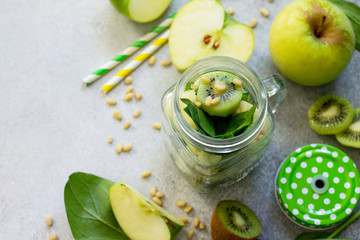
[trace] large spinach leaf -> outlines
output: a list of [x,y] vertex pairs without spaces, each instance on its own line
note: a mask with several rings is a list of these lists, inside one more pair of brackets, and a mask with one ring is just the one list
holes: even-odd
[[65,186],[64,195],[65,206],[68,220],[73,235],[76,240],[130,240],[118,224],[113,214],[109,199],[109,189],[114,183],[111,181],[98,177],[94,175],[80,172],[76,172],[69,176],[69,179]]

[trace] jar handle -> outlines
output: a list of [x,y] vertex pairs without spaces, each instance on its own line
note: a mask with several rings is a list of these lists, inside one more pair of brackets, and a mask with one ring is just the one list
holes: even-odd
[[270,108],[271,108],[273,114],[274,114],[281,105],[285,99],[287,94],[287,87],[285,81],[285,79],[279,74],[274,74],[262,80],[263,83],[267,92],[268,99]]

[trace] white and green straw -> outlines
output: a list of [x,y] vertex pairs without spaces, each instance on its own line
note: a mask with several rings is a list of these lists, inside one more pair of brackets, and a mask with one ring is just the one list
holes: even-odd
[[169,27],[172,23],[174,17],[175,17],[176,13],[174,13],[165,20],[159,25],[153,29],[148,33],[133,44],[119,54],[111,60],[102,66],[91,74],[84,78],[83,81],[87,86],[89,85],[108,72],[126,59],[134,53],[153,39],[160,33],[162,32]]

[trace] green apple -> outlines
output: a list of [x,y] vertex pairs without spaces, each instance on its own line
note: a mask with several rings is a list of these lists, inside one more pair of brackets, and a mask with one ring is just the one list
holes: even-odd
[[143,23],[152,21],[160,17],[167,8],[171,2],[171,0],[109,0],[112,4],[118,11],[134,21]]
[[336,6],[325,0],[296,0],[288,5],[278,14],[273,23],[271,28],[269,44],[272,57],[279,70],[288,78],[293,81],[302,85],[309,86],[320,86],[333,80],[344,71],[351,59],[355,48],[355,35],[350,22],[346,15]]
[[253,33],[251,28],[243,24],[237,22],[228,15],[218,0],[192,0],[183,7],[177,14],[170,29],[169,46],[171,58],[175,66],[180,70],[185,70],[193,63],[200,59],[211,56],[227,56],[235,58],[245,62],[250,58],[254,49],[255,42]]
[[[181,111],[184,117],[184,118],[190,126],[196,130],[197,130],[197,128],[193,120],[192,119],[184,110],[185,109],[187,105],[180,100],[179,103]],[[194,90],[186,90],[188,91],[184,91],[181,95],[180,98],[184,99],[188,99],[193,102],[196,101],[196,94]]]
[[183,227],[184,223],[179,220],[166,211],[151,200],[147,198],[128,185],[122,182],[110,187],[109,195],[111,206],[116,219],[121,227],[129,238],[133,240],[169,240],[174,238]]

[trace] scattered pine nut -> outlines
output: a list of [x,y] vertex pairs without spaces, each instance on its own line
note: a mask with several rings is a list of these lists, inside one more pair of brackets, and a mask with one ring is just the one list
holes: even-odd
[[188,206],[184,209],[185,214],[186,213],[190,213],[192,211],[193,207],[190,205]]
[[205,104],[206,106],[210,106],[211,104],[212,98],[213,97],[209,96],[205,99]]
[[51,227],[53,224],[53,218],[52,217],[48,215],[47,217],[46,215],[45,221],[47,225],[47,226]]
[[123,148],[123,144],[120,143],[116,145],[115,150],[117,154],[120,154],[122,152]]
[[169,60],[163,60],[162,62],[161,60],[161,65],[164,66],[169,66],[173,63]]
[[269,12],[266,8],[262,8],[261,7],[260,12],[264,17],[268,17],[269,16]]
[[187,235],[188,240],[189,239],[192,239],[194,235],[194,231],[192,230],[190,230]]
[[117,101],[113,99],[106,99],[106,103],[109,105],[116,105],[117,103]]
[[234,78],[232,82],[234,85],[241,87],[243,86],[243,82],[239,79],[238,78]]
[[156,192],[156,197],[158,197],[160,199],[164,197],[166,195],[162,192]]
[[187,201],[178,201],[176,204],[177,206],[183,208],[181,207],[185,207],[187,203],[185,202]]
[[231,7],[229,7],[227,11],[230,16],[231,14],[231,17],[234,13],[234,9]]
[[132,144],[127,144],[123,147],[123,151],[126,152],[127,152],[131,151],[132,147]]
[[185,218],[177,218],[184,223],[187,223],[189,221]]
[[224,84],[220,84],[216,83],[214,86],[215,89],[220,92],[224,92],[227,88],[228,87]]
[[155,56],[151,56],[148,61],[148,64],[152,66],[153,65],[154,65],[156,61],[156,57]]
[[162,204],[161,198],[160,200],[159,198],[155,196],[155,198],[154,196],[152,200],[157,204],[157,205],[162,206],[163,202]]
[[194,105],[199,108],[201,107],[201,102],[195,101],[194,100]]
[[159,122],[155,122],[154,124],[153,122],[153,128],[155,128],[157,130],[161,130],[161,124]]
[[211,100],[211,105],[217,105],[220,101],[220,97],[217,97]]
[[138,118],[141,114],[141,110],[140,109],[136,109],[133,114],[133,115],[134,118]]
[[135,92],[135,99],[137,100],[141,100],[142,98],[142,94],[136,91]]
[[270,2],[268,3],[273,3],[275,1],[273,0],[267,0]]
[[155,188],[154,186],[153,188],[151,188],[150,192],[151,196],[156,196],[157,190],[156,186]]
[[202,222],[200,222],[199,229],[201,230],[205,229],[206,225]]
[[252,18],[250,22],[250,26],[251,28],[255,28],[257,25],[257,19],[256,18]]
[[130,76],[129,76],[125,78],[124,82],[127,86],[128,85],[132,84],[133,80],[134,79]]
[[132,85],[128,87],[126,91],[126,94],[133,92],[133,88],[134,89]]
[[147,171],[144,171],[141,175],[142,178],[146,178],[150,176],[151,175],[151,171],[149,170],[145,170]]
[[202,78],[201,76],[201,80],[202,80],[204,84],[210,84],[211,83],[211,79],[207,77],[203,76]]
[[126,101],[130,101],[133,97],[134,94],[132,93],[128,93],[124,96],[124,100]]
[[124,124],[123,129],[125,129],[125,130],[129,128],[131,125],[131,123],[128,119]]
[[56,234],[52,234],[49,238],[49,240],[58,240],[58,236]]
[[193,226],[194,224],[195,229],[196,228],[199,226],[200,222],[199,218],[195,218],[194,221]]
[[122,117],[120,111],[116,109],[115,111],[114,109],[113,116],[114,118],[120,121],[122,120]]
[[215,41],[213,45],[213,48],[216,49],[219,47],[220,43],[219,41]]
[[113,142],[113,137],[109,136],[107,140],[108,144],[112,144]]

